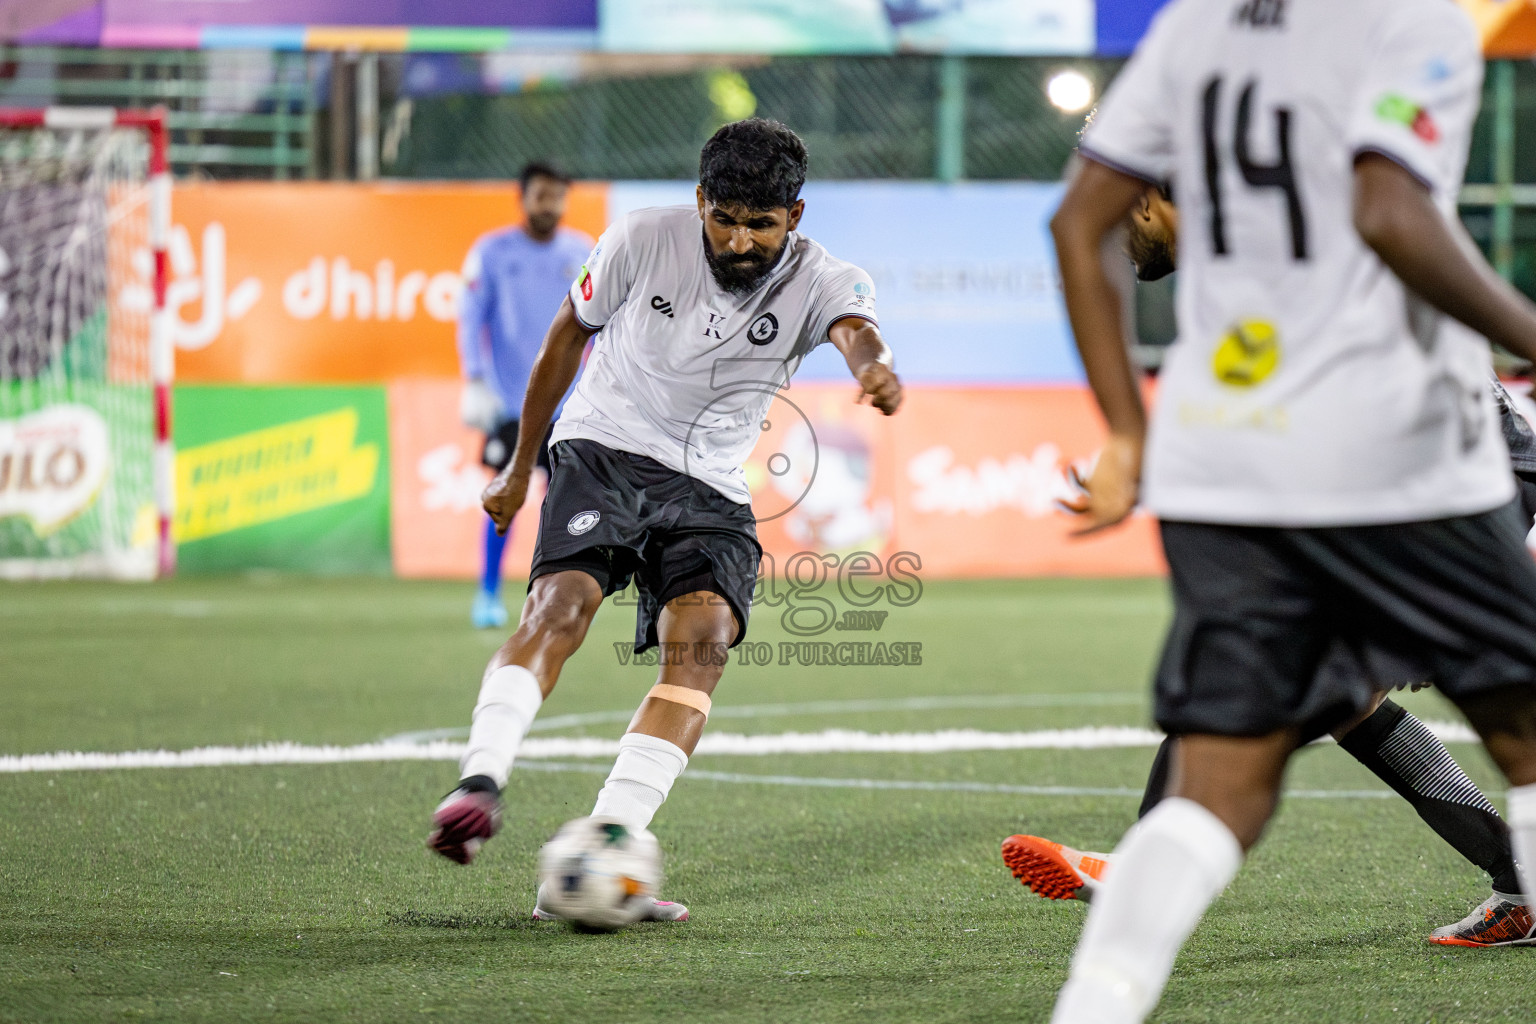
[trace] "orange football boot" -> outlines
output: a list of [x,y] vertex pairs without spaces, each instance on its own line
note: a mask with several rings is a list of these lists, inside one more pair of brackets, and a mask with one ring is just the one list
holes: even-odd
[[1428,937],[1431,943],[1455,946],[1483,948],[1501,946],[1536,945],[1536,921],[1530,909],[1517,899],[1495,892],[1460,922],[1437,929]]
[[1103,879],[1109,865],[1109,854],[1084,852],[1035,836],[1013,835],[1002,843],[1002,858],[1016,878],[1038,895],[1048,899],[1077,899],[1087,902]]

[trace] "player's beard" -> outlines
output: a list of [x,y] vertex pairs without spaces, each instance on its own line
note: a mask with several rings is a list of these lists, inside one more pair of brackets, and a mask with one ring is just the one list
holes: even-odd
[[1156,237],[1140,230],[1134,224],[1129,231],[1126,242],[1126,249],[1135,266],[1137,278],[1142,281],[1157,281],[1173,273],[1176,268],[1176,255],[1174,244],[1169,239]]
[[783,245],[771,254],[764,256],[754,251],[744,254],[731,252],[721,255],[715,253],[706,233],[701,228],[701,236],[705,256],[713,277],[722,289],[734,295],[741,296],[751,293],[775,267],[783,251]]
[[559,224],[561,216],[557,213],[541,213],[527,215],[527,224],[529,233],[539,238],[547,238],[553,235]]

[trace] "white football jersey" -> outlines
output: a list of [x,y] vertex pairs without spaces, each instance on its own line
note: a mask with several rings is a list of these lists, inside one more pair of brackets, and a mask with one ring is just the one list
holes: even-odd
[[705,259],[703,227],[695,206],[644,208],[619,219],[603,234],[570,292],[577,316],[588,327],[601,327],[581,379],[555,425],[551,441],[582,438],[648,457],[705,483],[737,503],[751,501],[742,466],[755,446],[776,391],[785,386],[808,352],[828,340],[829,329],[839,318],[854,317],[875,321],[873,283],[862,269],[834,258],[813,240],[791,231],[776,267],[751,293],[739,297],[719,288]]
[[1179,210],[1178,339],[1164,363],[1145,467],[1144,499],[1164,519],[1263,525],[1319,526],[1411,521],[1487,511],[1513,498],[1509,461],[1487,385],[1491,362],[1485,341],[1416,300],[1363,242],[1352,225],[1353,163],[1359,153],[1382,153],[1428,186],[1447,217],[1454,216],[1484,72],[1477,33],[1453,0],[1178,0],[1165,9],[1109,92],[1083,139],[1085,156],[1150,181],[1172,181]]

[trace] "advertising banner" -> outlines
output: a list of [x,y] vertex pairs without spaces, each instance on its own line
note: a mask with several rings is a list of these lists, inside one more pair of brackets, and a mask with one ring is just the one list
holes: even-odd
[[[177,192],[170,292],[181,381],[246,383],[377,382],[412,376],[458,376],[454,331],[462,262],[474,239],[516,216],[515,189],[505,185],[367,185],[221,183],[188,185]],[[908,381],[954,384],[1081,384],[1083,379],[1061,303],[1047,221],[1059,198],[1060,185],[1030,183],[939,185],[894,182],[850,183],[807,184],[803,231],[839,257],[863,266],[875,279],[881,323]],[[693,201],[694,185],[678,182],[575,185],[566,224],[596,236],[612,218],[638,207]],[[803,380],[841,380],[847,371],[834,349],[823,345],[799,371]],[[998,223],[1010,225],[1006,244],[989,242]]]
[[1152,18],[1169,0],[1099,0],[1097,7],[1096,42],[1096,55],[1109,57],[1126,56],[1132,53],[1149,26]]
[[1085,473],[1105,440],[1105,431],[1090,392],[1079,388],[1003,389],[913,388],[908,406],[889,421],[896,434],[899,480],[893,497],[901,547],[924,555],[924,569],[939,577],[1062,575],[1115,576],[1146,575],[1165,571],[1153,518],[1140,514],[1118,529],[1085,540],[1068,536],[1078,523],[1055,503],[1073,493],[1065,474],[1074,463]]
[[[379,382],[412,375],[456,377],[459,371],[454,337],[463,261],[473,242],[483,233],[515,221],[519,213],[514,185],[377,185],[270,183],[188,184],[177,189],[171,245],[172,282],[168,294],[176,346],[178,381],[244,383]],[[567,224],[597,235],[604,225],[606,186],[579,184],[573,188]]]
[[596,26],[596,0],[105,0],[109,22],[117,24],[163,24],[411,26],[592,27]]
[[[0,0],[0,40],[39,44],[314,49],[349,48],[441,52],[555,48],[569,51],[660,52],[840,53],[845,54],[911,52],[992,55],[1068,54],[1127,55],[1144,33],[1150,18],[1167,0],[601,0],[595,0],[117,0]],[[1461,0],[1490,37],[1510,34],[1505,25],[1527,16],[1528,4],[1486,0]]]
[[99,26],[99,0],[0,0],[0,41],[28,40],[32,35],[66,22],[76,22],[96,13]]
[[181,571],[200,572],[267,568],[326,574],[389,572],[390,565],[389,464],[385,394],[381,388],[282,388],[182,386],[176,390],[176,514],[174,525]]
[[854,386],[794,385],[777,398],[747,469],[763,547],[781,568],[802,551],[845,558],[862,551],[885,564],[902,552],[916,557],[924,574],[940,578],[1046,575],[1121,576],[1162,572],[1163,565],[1152,519],[1138,515],[1127,527],[1085,541],[1069,537],[1075,521],[1056,504],[1073,493],[1066,474],[1074,463],[1085,470],[1105,439],[1091,395],[1079,388],[976,388],[910,387],[898,415],[888,418],[854,402]]
[[[1069,537],[1075,522],[1055,504],[1072,493],[1066,473],[1073,463],[1085,468],[1104,440],[1103,429],[1088,392],[1074,388],[995,389],[912,387],[902,410],[890,419],[857,404],[851,384],[797,384],[775,397],[761,440],[746,467],[760,537],[772,570],[780,572],[804,553],[841,561],[860,554],[883,565],[900,555],[918,560],[910,566],[936,578],[1035,575],[1139,576],[1163,571],[1154,522],[1140,515],[1125,527],[1085,541]],[[400,381],[389,387],[393,460],[394,569],[400,576],[471,578],[478,574],[484,516],[478,498],[490,474],[479,465],[480,435],[458,426],[456,381]],[[537,473],[535,487],[514,529],[505,569],[510,577],[526,576],[544,487]]]
[[153,405],[148,388],[100,380],[77,379],[61,389],[33,381],[0,383],[0,576],[65,574],[75,569],[128,577],[152,576],[157,552],[149,446]]
[[1095,41],[1095,0],[600,0],[600,36],[602,49],[619,52],[703,52],[878,54],[901,52],[1010,55],[1091,54]]
[[597,0],[232,0],[0,0],[0,40],[43,45],[99,45],[129,47],[422,50],[435,51],[487,51],[552,47],[570,50],[592,50],[597,43]]
[[[1063,190],[1059,184],[1022,182],[945,185],[908,182],[810,182],[801,193],[807,207],[799,229],[838,257],[864,268],[874,278],[880,323],[905,380],[926,383],[1000,385],[1081,384],[1085,382],[1061,299],[1048,223]],[[693,202],[695,185],[684,182],[621,182],[611,185],[609,219],[642,207]],[[844,380],[847,376],[846,364],[829,344],[809,356],[796,377],[801,380]]]
[[[468,578],[479,574],[485,517],[479,496],[492,475],[480,460],[484,436],[460,425],[458,411],[460,385],[457,380],[413,379],[393,382],[388,389],[393,470],[392,486],[393,562],[396,575],[408,578]],[[532,556],[538,513],[544,494],[543,474],[535,473],[524,513],[516,520],[504,558],[504,572],[511,577],[526,577]]]

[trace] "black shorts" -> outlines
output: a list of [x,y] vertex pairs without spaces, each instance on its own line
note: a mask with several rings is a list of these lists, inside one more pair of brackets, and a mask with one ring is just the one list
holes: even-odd
[[1524,515],[1524,521],[1527,528],[1531,527],[1536,519],[1536,474],[1517,470],[1515,474],[1517,489],[1517,501]]
[[[515,452],[520,421],[510,420],[502,423],[492,432],[487,434],[482,453],[482,464],[499,473],[511,460]],[[551,470],[548,452],[549,439],[553,429],[552,422],[540,446],[535,464],[547,473]]]
[[1523,542],[1531,524],[1513,504],[1481,515],[1395,525],[1299,529],[1163,522],[1162,535],[1175,595],[1175,616],[1156,676],[1155,717],[1166,732],[1252,736],[1296,726],[1307,737],[1319,735],[1363,710],[1373,691],[1430,680],[1452,701],[1506,685],[1536,686],[1536,564]]
[[661,609],[677,596],[700,591],[716,593],[729,603],[739,628],[732,646],[744,639],[762,554],[750,505],[737,504],[705,484],[641,455],[615,450],[589,439],[560,440],[551,449],[552,474],[543,505],[529,583],[546,574],[573,569],[586,572],[597,580],[605,597],[624,589],[634,577],[639,593],[635,639],[636,651],[643,651],[658,643],[657,630]]

